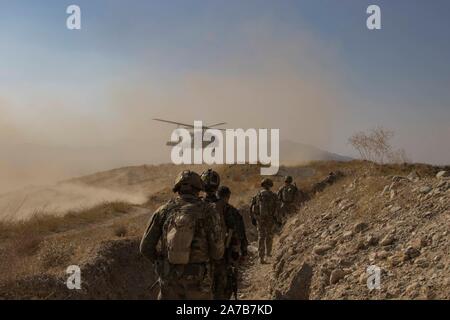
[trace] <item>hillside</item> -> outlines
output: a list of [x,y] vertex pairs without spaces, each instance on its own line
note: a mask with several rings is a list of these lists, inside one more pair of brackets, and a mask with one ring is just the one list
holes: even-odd
[[[257,190],[260,178],[258,166],[217,166],[224,184],[230,186],[233,192],[232,201],[241,210],[247,224],[251,256],[244,266],[240,293],[241,299],[389,299],[408,298],[448,299],[450,290],[449,275],[449,245],[448,228],[450,217],[450,177],[435,177],[443,168],[421,165],[380,166],[365,162],[332,162],[328,161],[281,168],[280,174],[292,174],[307,197],[299,210],[289,218],[280,234],[275,237],[274,256],[265,266],[256,262],[256,231],[249,222],[248,205],[250,198]],[[121,191],[147,190],[146,201],[139,205],[113,202],[59,216],[47,215],[36,216],[27,222],[0,224],[0,259],[5,262],[0,267],[0,298],[77,299],[135,299],[155,297],[153,268],[138,252],[138,245],[146,224],[154,210],[171,196],[171,182],[180,167],[168,165],[163,167],[146,166],[115,170],[72,180],[70,184],[79,184],[96,188],[129,186]],[[72,264],[80,265],[83,278],[83,291],[70,291],[65,286],[65,269]],[[381,289],[371,291],[367,288],[365,270],[370,265],[376,265],[382,269]],[[330,171],[336,172],[337,179],[324,181]],[[274,177],[276,189],[282,184],[282,177]],[[192,167],[198,172],[204,168]]]
[[351,161],[352,158],[323,150],[313,146],[292,141],[288,140],[282,140],[280,143],[280,159],[283,164],[294,164],[305,163],[313,161]]

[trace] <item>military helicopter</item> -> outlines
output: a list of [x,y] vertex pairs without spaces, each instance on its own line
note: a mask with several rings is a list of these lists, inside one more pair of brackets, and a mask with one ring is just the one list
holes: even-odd
[[[186,147],[190,148],[194,148],[193,144],[194,138],[194,130],[198,128],[191,124],[188,124],[162,119],[155,118],[151,120],[165,123],[172,124],[177,126],[177,128],[183,128],[189,130],[191,137],[192,144],[187,145]],[[227,123],[224,122],[211,125],[205,126],[207,125],[202,125],[201,129],[202,131],[202,137],[204,133],[204,132],[209,129],[213,129],[225,131],[227,129],[221,128],[216,128],[219,126],[224,125]],[[205,148],[215,140],[214,135],[211,140],[212,141],[206,141],[202,140],[203,149],[204,148]],[[180,140],[176,142],[170,141],[166,142],[167,147],[168,146],[176,146],[180,144],[181,140]]]

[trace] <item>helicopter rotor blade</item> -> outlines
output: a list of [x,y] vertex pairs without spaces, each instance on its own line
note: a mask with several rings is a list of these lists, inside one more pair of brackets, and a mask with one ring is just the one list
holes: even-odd
[[161,122],[166,123],[172,124],[180,126],[183,126],[187,128],[194,128],[194,126],[193,125],[181,123],[173,121],[166,120],[162,119],[155,118],[153,119],[152,120]]
[[221,123],[219,123],[211,125],[205,126],[206,128],[210,128],[217,127],[218,126],[228,124],[224,122]]

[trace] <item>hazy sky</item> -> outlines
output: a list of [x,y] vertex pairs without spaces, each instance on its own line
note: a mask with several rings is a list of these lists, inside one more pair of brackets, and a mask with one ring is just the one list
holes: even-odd
[[[282,138],[313,145],[342,154],[353,154],[346,141],[353,132],[381,125],[396,132],[395,145],[404,149],[414,162],[450,164],[450,40],[450,2],[446,0],[421,1],[411,0],[382,1],[348,0],[257,0],[152,1],[82,0],[0,0],[0,143],[2,151],[0,158],[0,187],[57,178],[123,165],[169,161],[170,149],[164,146],[173,128],[150,120],[155,116],[189,123],[202,119],[207,122],[228,122],[230,128],[262,127],[280,128]],[[379,4],[382,11],[382,31],[369,31],[366,27],[366,9],[369,4]],[[82,31],[69,31],[66,27],[66,7],[77,3],[82,9]]]

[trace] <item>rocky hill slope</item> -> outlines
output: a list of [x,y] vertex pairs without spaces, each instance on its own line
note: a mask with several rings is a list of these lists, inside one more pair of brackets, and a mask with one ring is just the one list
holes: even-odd
[[[450,187],[449,168],[415,165],[381,166],[365,162],[347,162],[317,162],[302,166],[280,168],[280,174],[292,174],[306,195],[298,211],[292,214],[279,234],[275,237],[274,254],[268,264],[260,265],[256,258],[256,229],[249,223],[248,202],[258,188],[260,178],[257,166],[216,166],[224,183],[232,188],[232,203],[240,208],[247,224],[251,255],[241,270],[240,299],[450,299],[449,264]],[[147,222],[154,210],[172,196],[169,185],[179,168],[174,166],[161,173],[166,176],[157,191],[149,191],[147,201],[141,205],[114,203],[59,217],[42,216],[20,224],[0,224],[0,257],[3,262],[0,268],[0,298],[75,299],[135,299],[155,297],[155,277],[152,266],[138,253],[138,244]],[[117,186],[132,178],[122,176],[123,170],[116,176],[103,173],[79,179],[78,183],[100,188],[114,180]],[[68,290],[65,285],[67,265],[79,265],[82,271],[83,287],[80,291]],[[368,275],[366,271],[369,266],[377,266],[381,270],[380,288],[370,290],[367,286]],[[151,171],[148,177],[134,177],[138,184],[152,184]],[[282,184],[282,177],[274,177],[276,189]],[[326,178],[330,170],[336,173],[333,179]]]
[[[273,284],[270,289],[272,298],[347,299],[450,299],[450,293],[450,179],[445,177],[450,174],[442,172],[437,176],[421,176],[414,170],[408,176],[390,175],[380,175],[377,170],[367,168],[362,170],[347,170],[344,178],[322,192],[317,194],[295,215],[290,218],[278,240],[277,251],[273,263]],[[379,288],[368,289],[367,281],[371,273],[366,270],[371,266],[378,267],[381,272]]]

